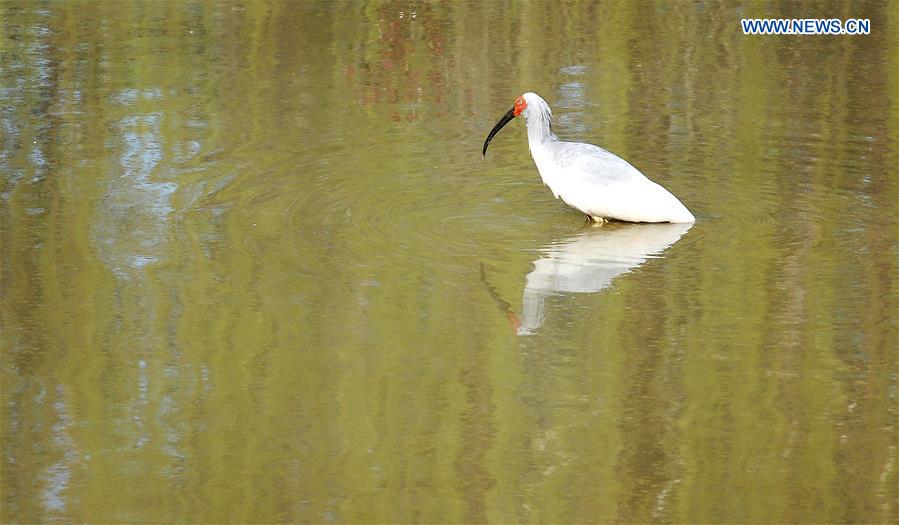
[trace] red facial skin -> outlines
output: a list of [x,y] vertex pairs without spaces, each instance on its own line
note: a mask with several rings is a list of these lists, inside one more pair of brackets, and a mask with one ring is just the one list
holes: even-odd
[[519,116],[521,112],[527,108],[527,104],[523,96],[519,96],[516,100],[514,106],[514,111],[513,113],[515,117]]

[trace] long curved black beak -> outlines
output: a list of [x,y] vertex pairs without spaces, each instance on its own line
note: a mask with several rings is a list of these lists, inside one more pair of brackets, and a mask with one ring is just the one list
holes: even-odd
[[515,118],[514,107],[501,117],[501,118],[496,124],[490,132],[487,137],[484,143],[482,153],[482,158],[485,157],[487,149],[494,136],[504,127],[507,123]]

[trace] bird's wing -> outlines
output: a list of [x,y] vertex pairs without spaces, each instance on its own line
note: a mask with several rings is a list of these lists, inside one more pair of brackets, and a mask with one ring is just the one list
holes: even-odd
[[591,216],[617,219],[635,222],[654,222],[673,221],[690,214],[685,207],[666,189],[649,179],[622,158],[597,146],[579,143],[560,143],[555,152],[556,160],[565,171],[564,180],[560,182],[560,194],[565,202]]
[[641,182],[648,179],[639,171],[626,161],[614,154],[600,147],[590,144],[582,143],[560,142],[554,153],[555,159],[559,166],[566,169],[573,177],[583,178],[585,182],[601,185],[634,182]]

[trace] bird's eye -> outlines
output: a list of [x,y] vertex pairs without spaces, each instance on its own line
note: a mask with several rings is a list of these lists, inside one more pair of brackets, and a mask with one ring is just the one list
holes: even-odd
[[522,103],[522,100],[518,100],[517,103],[519,105],[523,104]]

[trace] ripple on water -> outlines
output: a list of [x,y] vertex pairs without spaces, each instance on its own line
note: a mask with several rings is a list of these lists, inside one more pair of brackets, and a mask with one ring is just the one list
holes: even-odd
[[301,185],[295,184],[285,192],[292,194],[283,205],[284,228],[303,236],[327,226],[326,234],[346,252],[346,264],[363,266],[376,265],[410,266],[460,264],[459,258],[481,256],[496,244],[497,237],[507,239],[517,231],[526,231],[527,209],[528,192],[538,191],[541,199],[549,200],[529,169],[526,174],[506,169],[502,175],[486,172],[478,156],[472,161],[455,164],[428,165],[425,161],[410,159],[402,172],[381,169],[379,157],[384,153],[362,151],[357,155],[369,161],[369,166],[358,170],[348,169],[346,159],[331,159],[342,169],[328,170],[314,169]]

